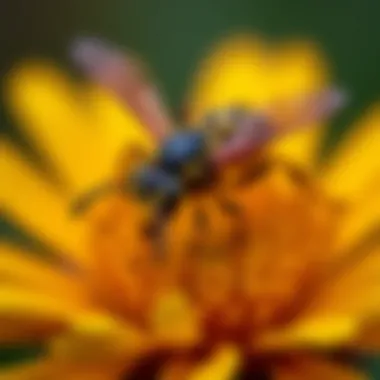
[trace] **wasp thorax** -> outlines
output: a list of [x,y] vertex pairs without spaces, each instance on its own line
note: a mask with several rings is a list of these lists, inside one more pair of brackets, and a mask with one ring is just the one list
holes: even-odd
[[230,108],[228,109],[223,109],[217,110],[210,114],[205,120],[204,124],[204,128],[208,137],[208,142],[213,146],[218,146],[232,139],[236,131],[246,118],[247,116],[247,111],[242,108]]

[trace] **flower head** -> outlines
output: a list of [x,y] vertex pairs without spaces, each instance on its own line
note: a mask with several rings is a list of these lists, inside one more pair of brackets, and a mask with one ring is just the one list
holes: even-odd
[[[145,230],[154,210],[132,193],[116,191],[98,193],[95,200],[78,220],[68,213],[71,200],[81,193],[108,181],[117,183],[151,157],[157,147],[144,125],[157,125],[156,113],[149,111],[159,103],[156,93],[135,85],[135,98],[128,99],[129,108],[106,87],[127,96],[114,75],[106,76],[97,84],[75,84],[53,66],[42,63],[28,63],[13,70],[6,92],[9,108],[32,143],[60,175],[60,181],[54,183],[7,138],[2,138],[1,174],[9,180],[0,188],[5,218],[15,221],[35,239],[44,242],[50,262],[13,243],[3,242],[1,248],[0,343],[45,342],[47,354],[36,362],[12,369],[4,374],[6,379],[48,379],[60,377],[67,379],[119,379],[141,370],[139,362],[154,358],[160,364],[154,367],[158,379],[229,379],[236,371],[272,373],[276,379],[300,379],[306,377],[341,379],[359,379],[363,375],[338,359],[339,353],[378,350],[380,345],[378,337],[380,306],[379,225],[380,211],[377,196],[380,168],[375,155],[380,144],[380,111],[377,104],[337,149],[325,166],[317,167],[318,148],[324,128],[302,128],[272,141],[244,159],[224,166],[216,183],[204,190],[182,194],[178,206],[165,223],[162,232],[166,254],[164,260],[156,261],[157,247]],[[256,109],[278,121],[294,121],[298,109],[295,101],[328,85],[327,70],[319,54],[311,45],[298,43],[285,46],[270,46],[248,36],[239,36],[223,42],[202,65],[186,104],[188,122],[196,126],[209,111],[234,106]],[[111,74],[124,70],[116,59]],[[314,122],[314,118],[304,118],[303,124]],[[162,112],[160,121],[167,121],[167,115]]]

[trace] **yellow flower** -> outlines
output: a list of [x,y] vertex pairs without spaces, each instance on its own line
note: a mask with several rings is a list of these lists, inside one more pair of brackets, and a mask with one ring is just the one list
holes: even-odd
[[[107,92],[93,85],[74,83],[52,65],[30,61],[14,69],[7,85],[6,95],[9,108],[24,133],[59,175],[59,181],[53,181],[12,142],[6,136],[1,139],[1,177],[5,178],[0,191],[3,214],[45,245],[51,260],[46,260],[9,241],[0,244],[0,343],[45,342],[47,354],[36,361],[0,372],[0,380],[89,379],[121,379],[138,370],[140,360],[148,368],[149,358],[159,358],[158,379],[230,379],[238,370],[251,371],[260,379],[260,371],[273,374],[275,379],[364,379],[365,375],[328,355],[341,350],[355,351],[380,350],[380,248],[379,244],[380,206],[379,198],[380,166],[377,156],[380,145],[380,105],[375,105],[338,147],[323,169],[317,166],[318,145],[324,128],[307,128],[274,141],[255,160],[227,169],[221,185],[213,191],[185,197],[166,232],[168,259],[161,267],[154,261],[151,244],[142,232],[147,212],[146,205],[124,195],[115,194],[102,197],[78,220],[71,218],[68,211],[71,200],[77,195],[135,165],[133,150],[136,146],[147,152],[154,149],[154,143],[138,120]],[[211,109],[239,104],[268,111],[281,102],[324,87],[329,81],[323,60],[315,47],[304,43],[270,46],[248,36],[237,36],[222,43],[202,65],[187,102],[187,120],[194,124]]]

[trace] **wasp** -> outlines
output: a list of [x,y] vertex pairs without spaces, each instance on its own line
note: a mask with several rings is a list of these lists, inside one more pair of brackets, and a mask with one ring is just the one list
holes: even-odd
[[184,194],[205,190],[209,186],[216,181],[224,166],[244,159],[253,154],[278,136],[301,127],[328,118],[344,104],[345,97],[342,91],[335,89],[328,89],[296,99],[288,108],[292,109],[291,114],[281,118],[276,117],[273,113],[256,111],[242,107],[231,106],[225,109],[218,109],[212,112],[197,125],[186,128],[176,128],[163,104],[156,88],[148,81],[141,67],[131,55],[110,44],[95,38],[79,38],[72,46],[71,55],[74,62],[90,80],[109,90],[127,107],[133,111],[157,142],[158,147],[154,157],[135,169],[133,173],[127,174],[120,183],[103,185],[78,200],[77,205],[82,208],[106,192],[117,190],[124,192],[131,192],[144,201],[151,202],[153,208],[152,235],[159,246],[160,251],[164,250],[162,234],[166,223],[178,206]]

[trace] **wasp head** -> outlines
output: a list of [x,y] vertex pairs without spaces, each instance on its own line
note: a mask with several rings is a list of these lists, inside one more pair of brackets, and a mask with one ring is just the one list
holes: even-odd
[[246,109],[242,108],[234,107],[236,108],[219,109],[207,115],[202,125],[204,129],[209,145],[214,148],[220,147],[227,143],[232,139],[237,132],[249,113]]

